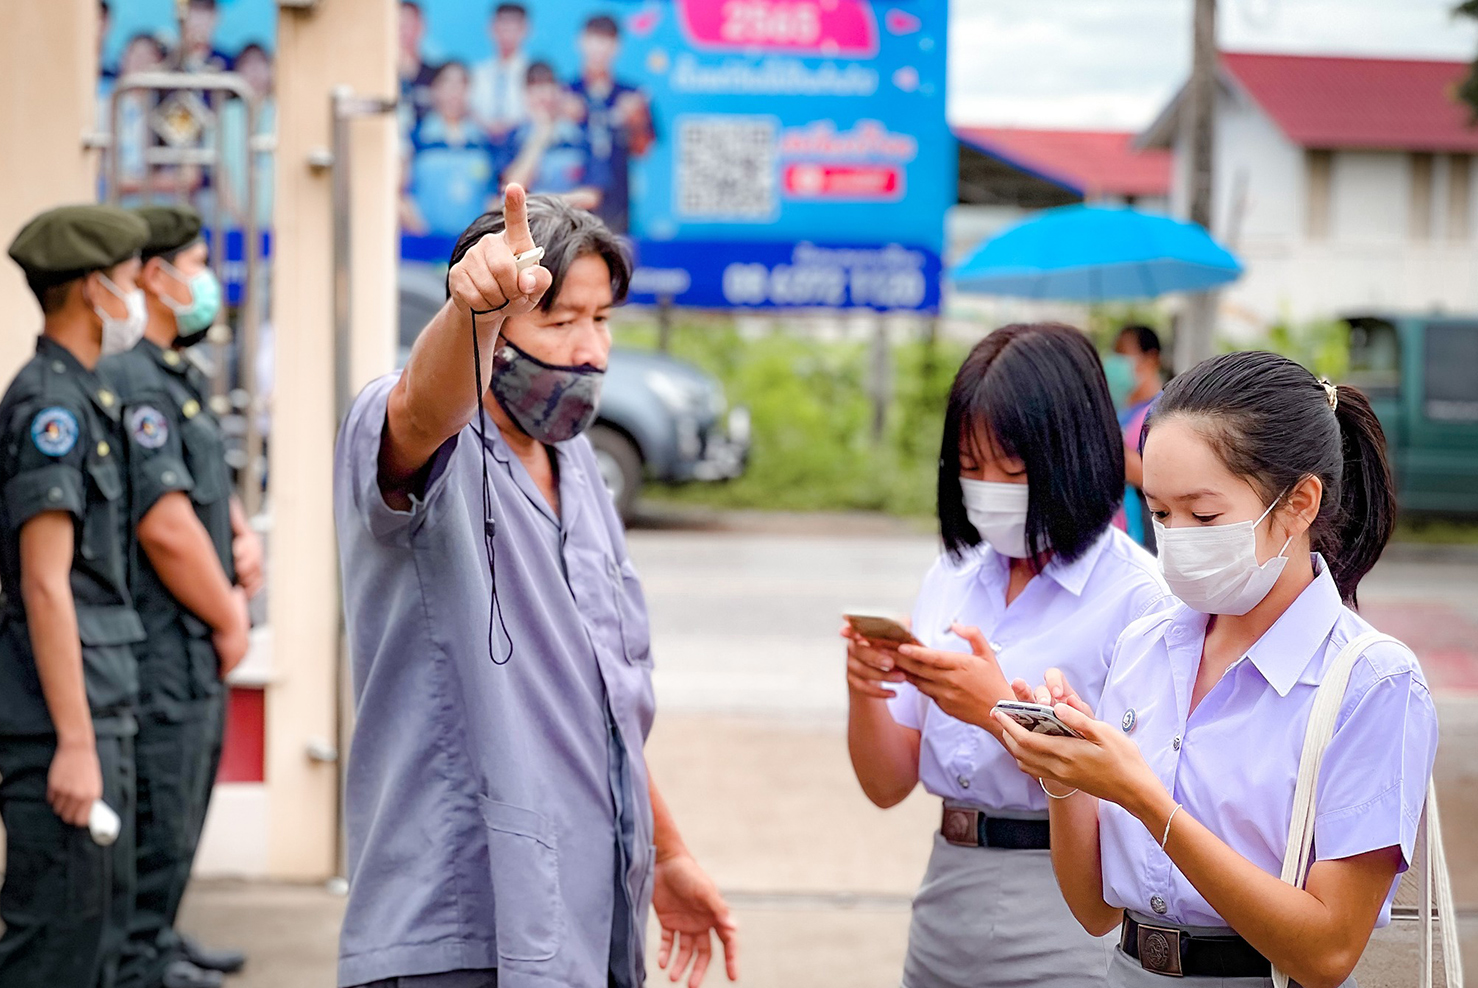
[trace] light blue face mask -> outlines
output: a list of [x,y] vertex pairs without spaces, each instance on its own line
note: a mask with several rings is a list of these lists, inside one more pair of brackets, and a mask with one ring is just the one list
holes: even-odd
[[170,263],[161,259],[161,264],[171,276],[188,287],[191,293],[191,301],[187,306],[178,303],[166,296],[160,296],[175,315],[177,326],[177,344],[186,348],[200,342],[213,324],[220,310],[222,299],[221,286],[213,271],[207,266],[193,276],[188,278]]
[[1135,384],[1135,370],[1132,358],[1127,355],[1115,352],[1103,355],[1103,366],[1112,399],[1116,407],[1122,408],[1126,406]]

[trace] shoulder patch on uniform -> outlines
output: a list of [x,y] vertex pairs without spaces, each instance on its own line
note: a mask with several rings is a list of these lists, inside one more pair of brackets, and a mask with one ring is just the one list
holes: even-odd
[[80,430],[77,418],[70,410],[59,406],[53,406],[41,410],[32,421],[30,432],[34,444],[43,454],[53,457],[63,457],[76,446]]
[[139,405],[130,410],[128,417],[128,427],[135,441],[141,446],[147,449],[158,449],[166,443],[169,433],[168,422],[161,412],[149,405]]

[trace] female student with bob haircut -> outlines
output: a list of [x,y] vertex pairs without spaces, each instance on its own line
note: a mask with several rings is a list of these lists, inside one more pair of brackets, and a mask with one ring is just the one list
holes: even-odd
[[1118,634],[1167,597],[1152,558],[1110,522],[1123,496],[1123,446],[1100,360],[1085,335],[1069,326],[1011,325],[994,331],[973,349],[958,373],[948,400],[938,478],[938,517],[946,551],[924,579],[911,622],[920,647],[866,641],[848,626],[849,747],[856,774],[868,798],[883,808],[900,803],[919,782],[944,801],[942,823],[913,912],[903,983],[908,988],[1041,984],[1075,987],[1103,985],[1109,947],[1075,925],[1051,874],[1046,798],[1036,778],[1021,773],[996,739],[1001,729],[988,715],[995,701],[1013,697],[1005,675],[1038,678],[1051,666],[1068,667],[1087,695],[1097,696]]
[[[1036,695],[1084,738],[1046,738],[1004,723],[1002,739],[1023,771],[1043,779],[1052,794],[1051,827],[1056,875],[1072,911],[1090,933],[1122,932],[1109,972],[1115,986],[1164,985],[1163,975],[1182,974],[1187,985],[1265,986],[1275,969],[1305,988],[1331,988],[1346,983],[1374,928],[1387,922],[1398,876],[1410,864],[1437,745],[1437,725],[1427,685],[1410,650],[1380,635],[1353,611],[1358,583],[1377,560],[1393,528],[1394,495],[1382,431],[1363,394],[1320,381],[1296,363],[1270,353],[1236,353],[1207,360],[1168,385],[1149,418],[1143,455],[1145,496],[1153,515],[1164,574],[1180,605],[1133,625],[1117,644],[1108,680],[1096,704],[1069,669],[1050,670]],[[1281,881],[1290,834],[1305,737],[1321,682],[1334,684],[1319,722],[1333,724],[1311,803],[1313,842],[1306,882]]]

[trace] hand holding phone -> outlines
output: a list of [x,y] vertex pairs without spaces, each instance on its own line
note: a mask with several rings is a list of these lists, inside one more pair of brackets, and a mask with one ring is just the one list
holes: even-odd
[[895,694],[887,685],[904,683],[906,677],[897,667],[897,646],[913,640],[913,636],[902,623],[890,618],[859,613],[847,615],[842,635],[847,641],[847,679],[850,692],[854,698],[891,699]]
[[1021,726],[1031,732],[1048,736],[1082,738],[1083,735],[1069,727],[1060,719],[1051,705],[1012,700],[1001,700],[995,706],[992,712],[999,711],[1005,714]]

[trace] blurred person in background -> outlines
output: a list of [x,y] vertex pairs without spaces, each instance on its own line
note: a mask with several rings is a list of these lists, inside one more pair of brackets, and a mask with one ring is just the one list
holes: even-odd
[[130,590],[148,637],[138,645],[139,707],[135,745],[138,792],[136,898],[116,988],[214,988],[246,962],[239,952],[207,949],[175,930],[175,921],[189,878],[222,750],[226,696],[224,678],[246,655],[250,626],[246,599],[262,587],[261,546],[233,495],[221,426],[209,407],[210,383],[184,352],[203,340],[220,313],[222,293],[209,262],[200,216],[186,206],[152,206],[136,212],[150,226],[139,280],[148,314],[144,336],[131,350],[104,358],[98,370],[117,395],[128,446],[128,501],[139,551],[130,570]]
[[489,37],[494,49],[489,58],[472,66],[471,99],[473,111],[495,145],[502,145],[527,116],[524,97],[529,60],[523,48],[529,32],[529,13],[522,3],[505,2],[496,4],[489,19]]
[[437,68],[423,60],[422,47],[426,27],[424,10],[416,0],[401,0],[398,15],[398,36],[397,69],[400,93],[397,115],[403,140],[408,142],[412,133],[424,114],[431,109],[431,87]]
[[946,552],[923,579],[911,625],[921,646],[891,647],[865,640],[845,626],[850,707],[848,741],[854,769],[866,795],[881,808],[899,804],[919,783],[943,801],[943,815],[923,885],[915,897],[902,983],[909,988],[976,988],[1039,983],[1082,988],[1103,985],[1110,946],[1078,928],[1052,876],[1046,795],[1036,779],[1021,772],[997,739],[1001,728],[989,714],[996,700],[1015,699],[1007,677],[1026,677],[1066,662],[1094,696],[1104,681],[1115,640],[1128,625],[1161,604],[1168,596],[1151,556],[1110,523],[1124,492],[1122,442],[1098,355],[1084,333],[1055,323],[1003,326],[975,346],[958,373],[948,399],[938,478],[938,518]]
[[[244,229],[246,218],[248,170],[253,161],[247,125],[246,107],[240,99],[231,99],[222,109],[222,124],[225,147],[224,157],[229,169],[229,181],[223,184],[228,195],[227,206],[229,215]],[[276,131],[276,103],[274,89],[273,58],[264,45],[253,41],[243,47],[236,57],[235,70],[242,75],[257,101],[256,136],[269,138]],[[272,221],[273,179],[270,158],[258,157],[255,176],[256,220],[259,230],[270,227]]]
[[615,79],[614,68],[620,48],[620,29],[616,20],[608,15],[594,15],[587,20],[578,38],[581,61],[580,75],[571,88],[580,101],[586,138],[590,149],[589,184],[600,190],[600,201],[595,211],[614,232],[625,233],[629,227],[629,174],[630,158],[644,154],[654,138],[650,108],[640,89]]
[[[340,432],[335,452],[334,504],[357,716],[345,783],[350,891],[340,944],[339,986],[436,988],[546,988],[553,985],[633,987],[642,984],[649,901],[664,932],[657,963],[696,988],[706,975],[718,934],[730,980],[738,979],[734,921],[713,883],[689,853],[646,765],[643,747],[654,716],[649,620],[641,587],[585,430],[594,418],[611,344],[609,313],[626,295],[632,268],[620,240],[591,214],[511,184],[502,210],[478,217],[460,236],[450,258],[446,304],[421,332],[403,371],[372,382],[357,396]],[[537,245],[545,250],[541,264],[519,271],[514,259]]]
[[527,121],[515,132],[512,146],[518,152],[503,174],[504,183],[517,183],[540,193],[559,194],[580,208],[597,212],[602,192],[589,183],[590,153],[584,127],[566,115],[569,94],[559,83],[551,66],[543,62],[536,62],[529,66],[527,74]]
[[[177,195],[180,181],[184,181],[186,194],[192,191],[196,180],[193,169],[182,170],[179,166],[151,168],[145,160],[146,149],[157,140],[149,124],[149,118],[158,100],[157,93],[149,90],[131,90],[116,96],[120,102],[117,113],[118,133],[108,154],[118,155],[119,201],[126,206],[141,205],[153,196]],[[129,38],[120,55],[118,76],[121,81],[136,73],[165,70],[168,51],[159,39],[149,33],[138,33]],[[101,109],[107,121],[106,129],[111,129],[113,114],[110,106]]]
[[97,42],[98,84],[97,94],[99,109],[99,130],[106,131],[108,125],[105,107],[111,95],[118,73],[116,68],[105,61],[106,43],[112,26],[111,9],[107,0],[100,0],[99,7],[98,38]]
[[179,66],[181,70],[193,72],[222,72],[231,70],[233,63],[231,56],[215,47],[214,39],[219,17],[216,0],[188,0],[182,23],[182,40]]
[[1146,415],[1163,386],[1160,339],[1155,330],[1145,325],[1131,324],[1122,328],[1115,340],[1113,353],[1104,359],[1105,369],[1119,406],[1118,419],[1123,434],[1126,484],[1124,511],[1125,527],[1130,536],[1151,551],[1155,551],[1154,533],[1142,491],[1142,463],[1140,451],[1140,439]]
[[412,134],[411,153],[406,170],[408,182],[402,196],[401,225],[409,233],[456,236],[469,221],[496,202],[497,188],[494,150],[482,128],[472,116],[469,103],[470,79],[466,65],[454,60],[443,64],[436,72],[431,88],[432,104]]

